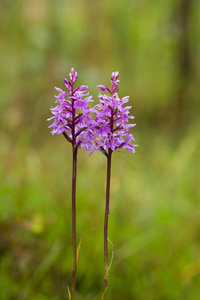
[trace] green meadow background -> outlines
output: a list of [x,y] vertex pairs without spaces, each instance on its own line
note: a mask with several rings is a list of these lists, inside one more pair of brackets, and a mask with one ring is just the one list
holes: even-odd
[[[79,74],[77,85],[88,85],[95,104],[99,103],[97,84],[109,85],[111,72],[120,71],[120,86],[119,97],[130,95],[131,112],[135,117],[136,126],[132,132],[138,145],[135,154],[124,151],[114,153],[112,166],[109,238],[113,245],[114,256],[109,275],[108,300],[199,300],[200,294],[200,140],[199,97],[200,75],[200,5],[198,0],[100,0],[72,0],[1,0],[0,7],[0,227],[0,300],[67,300],[67,286],[71,286],[72,262],[71,219],[71,175],[72,169],[71,148],[62,135],[51,136],[46,119],[50,117],[50,107],[54,105],[55,86],[64,88],[63,77],[67,77],[72,66]],[[105,193],[106,159],[101,153],[94,153],[89,159],[88,152],[80,149],[78,157],[77,200],[77,234],[78,240],[83,236],[78,265],[76,300],[98,300],[102,297],[104,271],[103,248],[103,228]]]

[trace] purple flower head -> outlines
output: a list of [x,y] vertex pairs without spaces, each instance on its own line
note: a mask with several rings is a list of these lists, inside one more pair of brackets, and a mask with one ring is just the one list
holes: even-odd
[[64,133],[63,134],[68,141],[79,148],[81,144],[81,137],[86,129],[88,124],[92,119],[89,113],[94,110],[89,108],[88,103],[92,101],[92,96],[88,96],[89,93],[84,94],[88,87],[84,85],[74,89],[74,84],[77,80],[78,76],[77,72],[72,68],[69,74],[69,79],[63,78],[67,91],[63,91],[62,89],[56,87],[55,89],[60,94],[56,98],[56,103],[59,102],[57,106],[50,109],[53,115],[49,120],[53,119],[55,121],[48,127],[52,128],[51,135]]
[[82,145],[86,150],[90,150],[90,154],[95,151],[99,150],[107,156],[114,151],[118,149],[124,148],[134,153],[137,145],[133,145],[132,142],[134,139],[132,135],[129,131],[131,127],[133,127],[137,124],[129,124],[129,119],[133,119],[133,116],[129,115],[129,111],[131,107],[123,105],[129,101],[129,97],[127,96],[120,99],[118,93],[119,89],[118,87],[119,79],[118,81],[119,72],[113,72],[111,76],[111,89],[108,88],[102,85],[98,85],[101,91],[110,93],[108,95],[99,93],[100,103],[94,107],[94,112],[96,116],[95,120],[88,124],[89,131],[85,132],[84,139]]

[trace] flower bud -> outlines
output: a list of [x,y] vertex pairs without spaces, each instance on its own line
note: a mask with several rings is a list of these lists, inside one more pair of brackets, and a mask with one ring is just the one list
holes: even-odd
[[119,75],[119,71],[116,71],[112,73],[111,78],[112,81],[116,81],[118,79]]

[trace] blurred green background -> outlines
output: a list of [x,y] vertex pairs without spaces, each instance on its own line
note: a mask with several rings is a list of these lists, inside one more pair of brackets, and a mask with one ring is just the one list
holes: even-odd
[[[51,136],[46,119],[51,115],[49,110],[54,104],[55,86],[64,87],[62,78],[67,76],[72,66],[79,74],[78,85],[87,84],[96,104],[98,100],[97,84],[109,85],[111,72],[120,71],[120,97],[130,95],[131,113],[136,116],[137,125],[132,132],[139,146],[134,154],[126,152],[113,154],[111,189],[111,211],[109,221],[109,236],[114,248],[114,257],[109,277],[108,300],[198,300],[200,293],[200,209],[199,170],[200,122],[199,118],[200,54],[200,5],[198,0],[161,1],[135,0],[103,0],[99,1],[79,0],[74,1],[52,0],[1,0],[0,7],[0,146],[1,163],[0,172],[0,300],[58,300],[67,299],[67,285],[71,286],[72,260],[71,227],[71,147],[62,136]],[[104,273],[103,250],[103,227],[105,191],[106,159],[101,153],[95,153],[89,158],[87,153],[80,149],[78,161],[77,198],[77,235],[79,240],[83,234],[77,278],[77,300],[88,300],[101,299]]]

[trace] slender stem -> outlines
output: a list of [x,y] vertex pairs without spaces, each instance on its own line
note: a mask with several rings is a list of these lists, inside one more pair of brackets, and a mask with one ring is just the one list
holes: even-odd
[[72,278],[71,295],[71,299],[74,300],[75,298],[75,288],[76,280],[77,262],[77,253],[76,234],[76,181],[77,163],[77,148],[74,147],[74,145],[72,146],[73,156],[73,161],[72,180],[72,234],[73,252],[73,267]]
[[104,288],[103,299],[105,300],[106,298],[108,282],[108,226],[109,208],[110,192],[110,188],[111,170],[111,158],[112,152],[109,148],[107,159],[107,175],[106,194],[106,201],[105,210],[104,229],[104,255],[105,271],[104,284]]
[[[77,262],[77,253],[76,234],[76,183],[77,163],[77,149],[76,145],[75,128],[75,114],[74,101],[72,98],[72,126],[71,130],[72,138],[72,150],[73,160],[72,179],[72,234],[73,254],[73,269],[72,276],[71,295],[71,299],[74,300],[75,298],[75,288],[76,282]],[[71,94],[73,97],[74,93],[73,88],[73,83],[72,86],[72,90]]]

